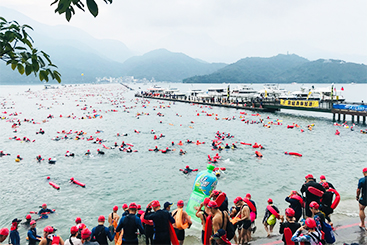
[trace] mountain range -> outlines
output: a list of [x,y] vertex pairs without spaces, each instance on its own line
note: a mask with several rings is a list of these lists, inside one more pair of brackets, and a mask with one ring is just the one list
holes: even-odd
[[[340,60],[321,60],[311,61],[296,55],[278,55],[270,58],[250,57],[242,59],[233,64],[217,63],[210,63],[194,58],[182,53],[171,52],[166,49],[157,49],[142,55],[137,55],[137,52],[131,50],[123,43],[117,40],[97,39],[80,29],[64,25],[50,26],[37,22],[18,12],[4,7],[0,7],[1,16],[5,17],[8,21],[15,20],[21,24],[27,24],[33,27],[34,31],[28,31],[34,42],[34,46],[50,55],[52,62],[58,66],[58,70],[62,75],[62,83],[87,83],[96,82],[96,77],[114,77],[133,76],[138,79],[149,79],[153,78],[158,81],[196,83],[264,83],[268,82],[285,83],[297,82],[304,83],[316,83],[320,82],[327,83],[367,82],[367,67],[363,64],[348,63]],[[6,66],[4,62],[0,62],[0,84],[41,83],[33,74],[27,77]]]

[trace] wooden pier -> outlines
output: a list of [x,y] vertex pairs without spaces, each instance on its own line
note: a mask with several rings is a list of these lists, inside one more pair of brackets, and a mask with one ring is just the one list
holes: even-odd
[[[263,112],[272,112],[281,111],[281,109],[296,110],[318,112],[329,113],[333,113],[333,121],[336,121],[336,114],[337,116],[337,121],[346,121],[346,115],[351,115],[351,122],[355,122],[355,116],[357,123],[360,123],[360,117],[362,117],[362,123],[366,125],[367,110],[363,111],[354,109],[360,106],[366,106],[366,103],[346,102],[343,103],[338,101],[318,101],[282,100],[267,98],[260,100],[241,100],[222,98],[202,98],[182,96],[182,97],[152,96],[140,94],[135,94],[136,97],[140,97],[150,99],[164,100],[169,101],[176,102],[200,104],[204,105],[239,109]],[[345,105],[349,105],[348,109],[339,109],[333,108],[337,105],[341,106]]]

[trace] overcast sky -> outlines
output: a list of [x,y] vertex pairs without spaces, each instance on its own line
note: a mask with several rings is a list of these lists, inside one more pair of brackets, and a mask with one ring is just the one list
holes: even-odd
[[194,58],[198,58],[210,62],[222,62],[231,63],[246,57],[270,57],[279,54],[294,53],[311,60],[322,58],[342,59],[347,61],[367,64],[367,0],[361,0],[185,0],[113,0],[113,4],[105,4],[103,0],[96,0],[99,6],[99,15],[95,19],[90,13],[77,10],[69,23],[65,20],[65,16],[54,13],[55,6],[50,6],[51,0],[0,0],[0,6],[12,8],[39,22],[51,25],[59,24],[73,26],[80,28],[97,38],[117,39],[124,43],[132,50],[139,54],[160,48],[165,48],[173,52],[182,52]]

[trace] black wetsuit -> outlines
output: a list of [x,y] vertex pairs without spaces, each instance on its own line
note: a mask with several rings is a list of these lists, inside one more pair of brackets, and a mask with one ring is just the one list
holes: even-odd
[[229,211],[228,206],[228,200],[227,196],[221,205],[220,205],[219,209],[220,211],[224,211],[228,212]]
[[290,203],[289,207],[292,208],[295,212],[295,214],[296,222],[300,221],[299,220],[302,215],[302,206],[298,200],[296,199],[294,199],[287,197],[286,196],[285,201]]
[[[290,229],[293,235],[301,226],[301,224],[297,222],[291,223],[287,221],[286,221],[280,224],[280,226],[279,233],[284,235],[282,235],[282,242],[283,240],[284,244],[288,244],[285,241],[284,233],[284,229],[286,228],[290,228]],[[295,245],[297,245],[300,243],[296,242],[295,241]]]
[[320,203],[320,197],[317,196],[309,192],[308,189],[309,187],[313,187],[324,192],[325,192],[325,189],[318,183],[314,181],[310,181],[307,183],[303,184],[303,185],[300,191],[301,191],[302,195],[304,193],[306,193],[305,198],[305,210],[307,218],[312,216],[311,210],[309,209],[309,205],[312,201],[316,201],[319,205]]
[[360,179],[359,178],[358,189],[362,190],[361,191],[361,198],[359,199],[359,203],[364,206],[367,206],[367,176],[364,177]]
[[136,233],[138,229],[142,235],[143,234],[146,233],[145,232],[142,226],[141,221],[135,214],[129,214],[127,215],[122,217],[116,229],[117,232],[122,231],[120,230],[124,229],[122,240],[122,244],[138,244],[137,234]]
[[174,223],[175,223],[175,221],[168,211],[164,210],[157,210],[156,212],[148,213],[148,210],[146,210],[145,216],[144,218],[148,220],[153,220],[154,224],[154,244],[166,244],[170,245],[171,243],[170,239],[169,226],[169,222]]
[[329,216],[327,216],[334,212],[333,211],[332,207],[331,209],[331,203],[332,205],[334,193],[332,192],[326,191],[323,195],[321,199],[321,204],[319,208],[325,215],[326,219],[330,222],[331,222],[331,220]]

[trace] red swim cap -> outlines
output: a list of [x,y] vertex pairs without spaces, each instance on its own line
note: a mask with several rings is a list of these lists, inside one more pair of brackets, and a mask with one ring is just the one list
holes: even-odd
[[287,208],[285,211],[286,216],[290,217],[294,217],[295,213],[294,209],[290,208]]
[[367,167],[363,168],[363,173],[366,172],[367,172]]
[[44,229],[44,233],[45,232],[51,233],[54,232],[54,228],[50,226],[46,226]]
[[98,218],[98,222],[104,222],[105,221],[105,217],[102,215],[101,214]]
[[208,206],[208,207],[213,208],[218,208],[218,206],[216,202],[214,201],[209,201]]
[[203,202],[206,207],[210,201],[210,199],[209,198],[205,198]]
[[239,196],[234,199],[234,204],[236,204],[240,201],[242,201],[242,198]]
[[123,210],[124,209],[128,208],[128,206],[125,202],[122,206]]
[[152,203],[152,207],[154,208],[155,207],[159,207],[160,205],[159,201],[158,200],[154,200]]
[[305,221],[305,225],[309,228],[316,228],[316,224],[315,220],[311,218],[307,218]]
[[133,202],[134,203],[130,203],[129,208],[130,209],[137,209],[137,204]]
[[214,194],[215,196],[219,195],[219,191],[217,190],[213,190],[212,194],[213,192],[213,196]]
[[186,168],[189,168],[189,165],[186,165]]
[[32,218],[30,214],[26,215],[26,218],[27,220]]
[[43,207],[47,207],[47,204],[43,203],[42,206]]
[[317,202],[313,201],[312,201],[309,206],[311,208],[318,209],[319,208],[319,204]]
[[30,223],[30,225],[32,225],[36,223],[35,219],[34,221],[33,219]]
[[72,226],[70,230],[71,235],[72,234],[76,234],[78,231],[78,230],[77,226]]
[[7,236],[9,235],[9,229],[4,227],[5,228],[0,229],[0,235]]
[[117,211],[118,210],[118,206],[114,206],[113,209],[113,211]]
[[305,176],[305,179],[313,179],[313,175],[311,174],[309,174]]
[[249,193],[247,193],[246,196],[246,198],[250,199],[251,198],[251,194]]
[[91,235],[91,231],[87,228],[86,228],[82,230],[81,235],[82,239],[86,239],[90,237]]
[[79,224],[80,223],[82,222],[80,217],[77,217],[75,221],[75,223]]
[[323,175],[321,175],[320,178],[320,180],[325,180],[327,178]]
[[181,206],[180,207],[184,206],[184,201],[183,200],[179,200],[177,203],[177,206]]
[[267,201],[269,203],[273,203],[273,201],[270,197]]

